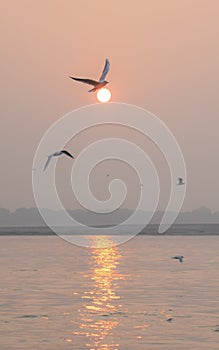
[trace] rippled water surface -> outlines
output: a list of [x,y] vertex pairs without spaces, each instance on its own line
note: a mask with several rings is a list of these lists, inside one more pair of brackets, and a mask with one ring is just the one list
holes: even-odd
[[[219,349],[219,236],[186,237],[180,236],[140,236],[118,247],[86,249],[72,245],[55,236],[9,236],[1,236],[0,241],[0,311],[0,336],[1,350],[16,349],[58,350],[65,349],[88,350],[174,349],[178,350],[193,349]],[[185,256],[184,264],[170,258],[177,253]],[[97,237],[95,243],[101,245],[110,237]]]

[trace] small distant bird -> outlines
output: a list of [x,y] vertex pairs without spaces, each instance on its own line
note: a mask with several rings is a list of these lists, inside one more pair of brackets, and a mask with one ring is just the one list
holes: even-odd
[[166,319],[167,322],[171,322],[173,319],[174,318],[170,318]]
[[72,77],[70,76],[71,79],[84,83],[90,85],[94,86],[93,87],[90,91],[89,89],[88,92],[94,92],[102,88],[107,84],[108,84],[108,81],[105,80],[105,78],[107,74],[109,71],[110,67],[110,63],[108,59],[106,59],[104,68],[100,78],[99,81],[94,80],[90,79],[78,78]]
[[171,258],[174,259],[178,260],[180,263],[183,263],[184,256],[178,255],[175,256]]
[[179,177],[178,178],[178,185],[184,185],[186,183],[183,182],[183,178]]
[[49,155],[44,167],[44,171],[45,171],[49,164],[53,156],[54,157],[59,156],[63,154],[64,154],[74,159],[74,158],[69,152],[65,150],[60,150],[62,151],[58,151],[50,155]]

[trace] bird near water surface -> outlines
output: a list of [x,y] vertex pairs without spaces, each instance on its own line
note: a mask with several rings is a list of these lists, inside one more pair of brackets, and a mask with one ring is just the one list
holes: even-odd
[[184,256],[180,255],[175,255],[177,256],[173,256],[172,259],[176,259],[177,260],[181,263],[183,263]]

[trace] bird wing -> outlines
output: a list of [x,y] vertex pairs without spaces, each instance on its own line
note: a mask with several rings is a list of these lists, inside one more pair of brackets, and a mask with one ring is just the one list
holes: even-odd
[[72,158],[74,158],[68,151],[64,150],[61,151],[61,152],[66,155]]
[[183,257],[180,257],[178,258],[181,263],[183,263]]
[[48,155],[48,158],[46,162],[44,167],[44,171],[45,171],[49,163],[53,156],[54,155],[50,155],[49,157]]
[[59,156],[63,153],[60,151],[56,151],[58,152],[55,152],[51,155],[54,156]]
[[178,178],[179,182],[181,183],[183,180],[183,178],[179,177]]
[[84,83],[89,85],[98,86],[99,84],[99,82],[91,79],[82,78],[78,78],[72,77],[70,76],[71,79]]
[[110,63],[108,59],[106,59],[104,68],[101,76],[99,80],[99,82],[100,82],[104,81],[106,76],[109,71],[110,67]]

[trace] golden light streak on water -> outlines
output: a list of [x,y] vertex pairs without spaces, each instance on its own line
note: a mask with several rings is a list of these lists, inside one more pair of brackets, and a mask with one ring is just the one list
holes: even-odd
[[118,270],[119,265],[122,258],[121,254],[117,246],[110,246],[110,238],[106,236],[98,236],[94,238],[95,242],[93,242],[96,248],[91,248],[90,253],[90,274],[86,274],[84,277],[89,278],[92,283],[92,288],[87,291],[85,291],[81,297],[84,300],[83,309],[80,314],[81,318],[81,335],[88,337],[87,347],[91,350],[117,350],[119,346],[114,340],[113,335],[120,321],[118,316],[121,312],[122,305],[120,301],[120,297],[116,290],[118,289],[118,281],[124,279],[124,277]]

